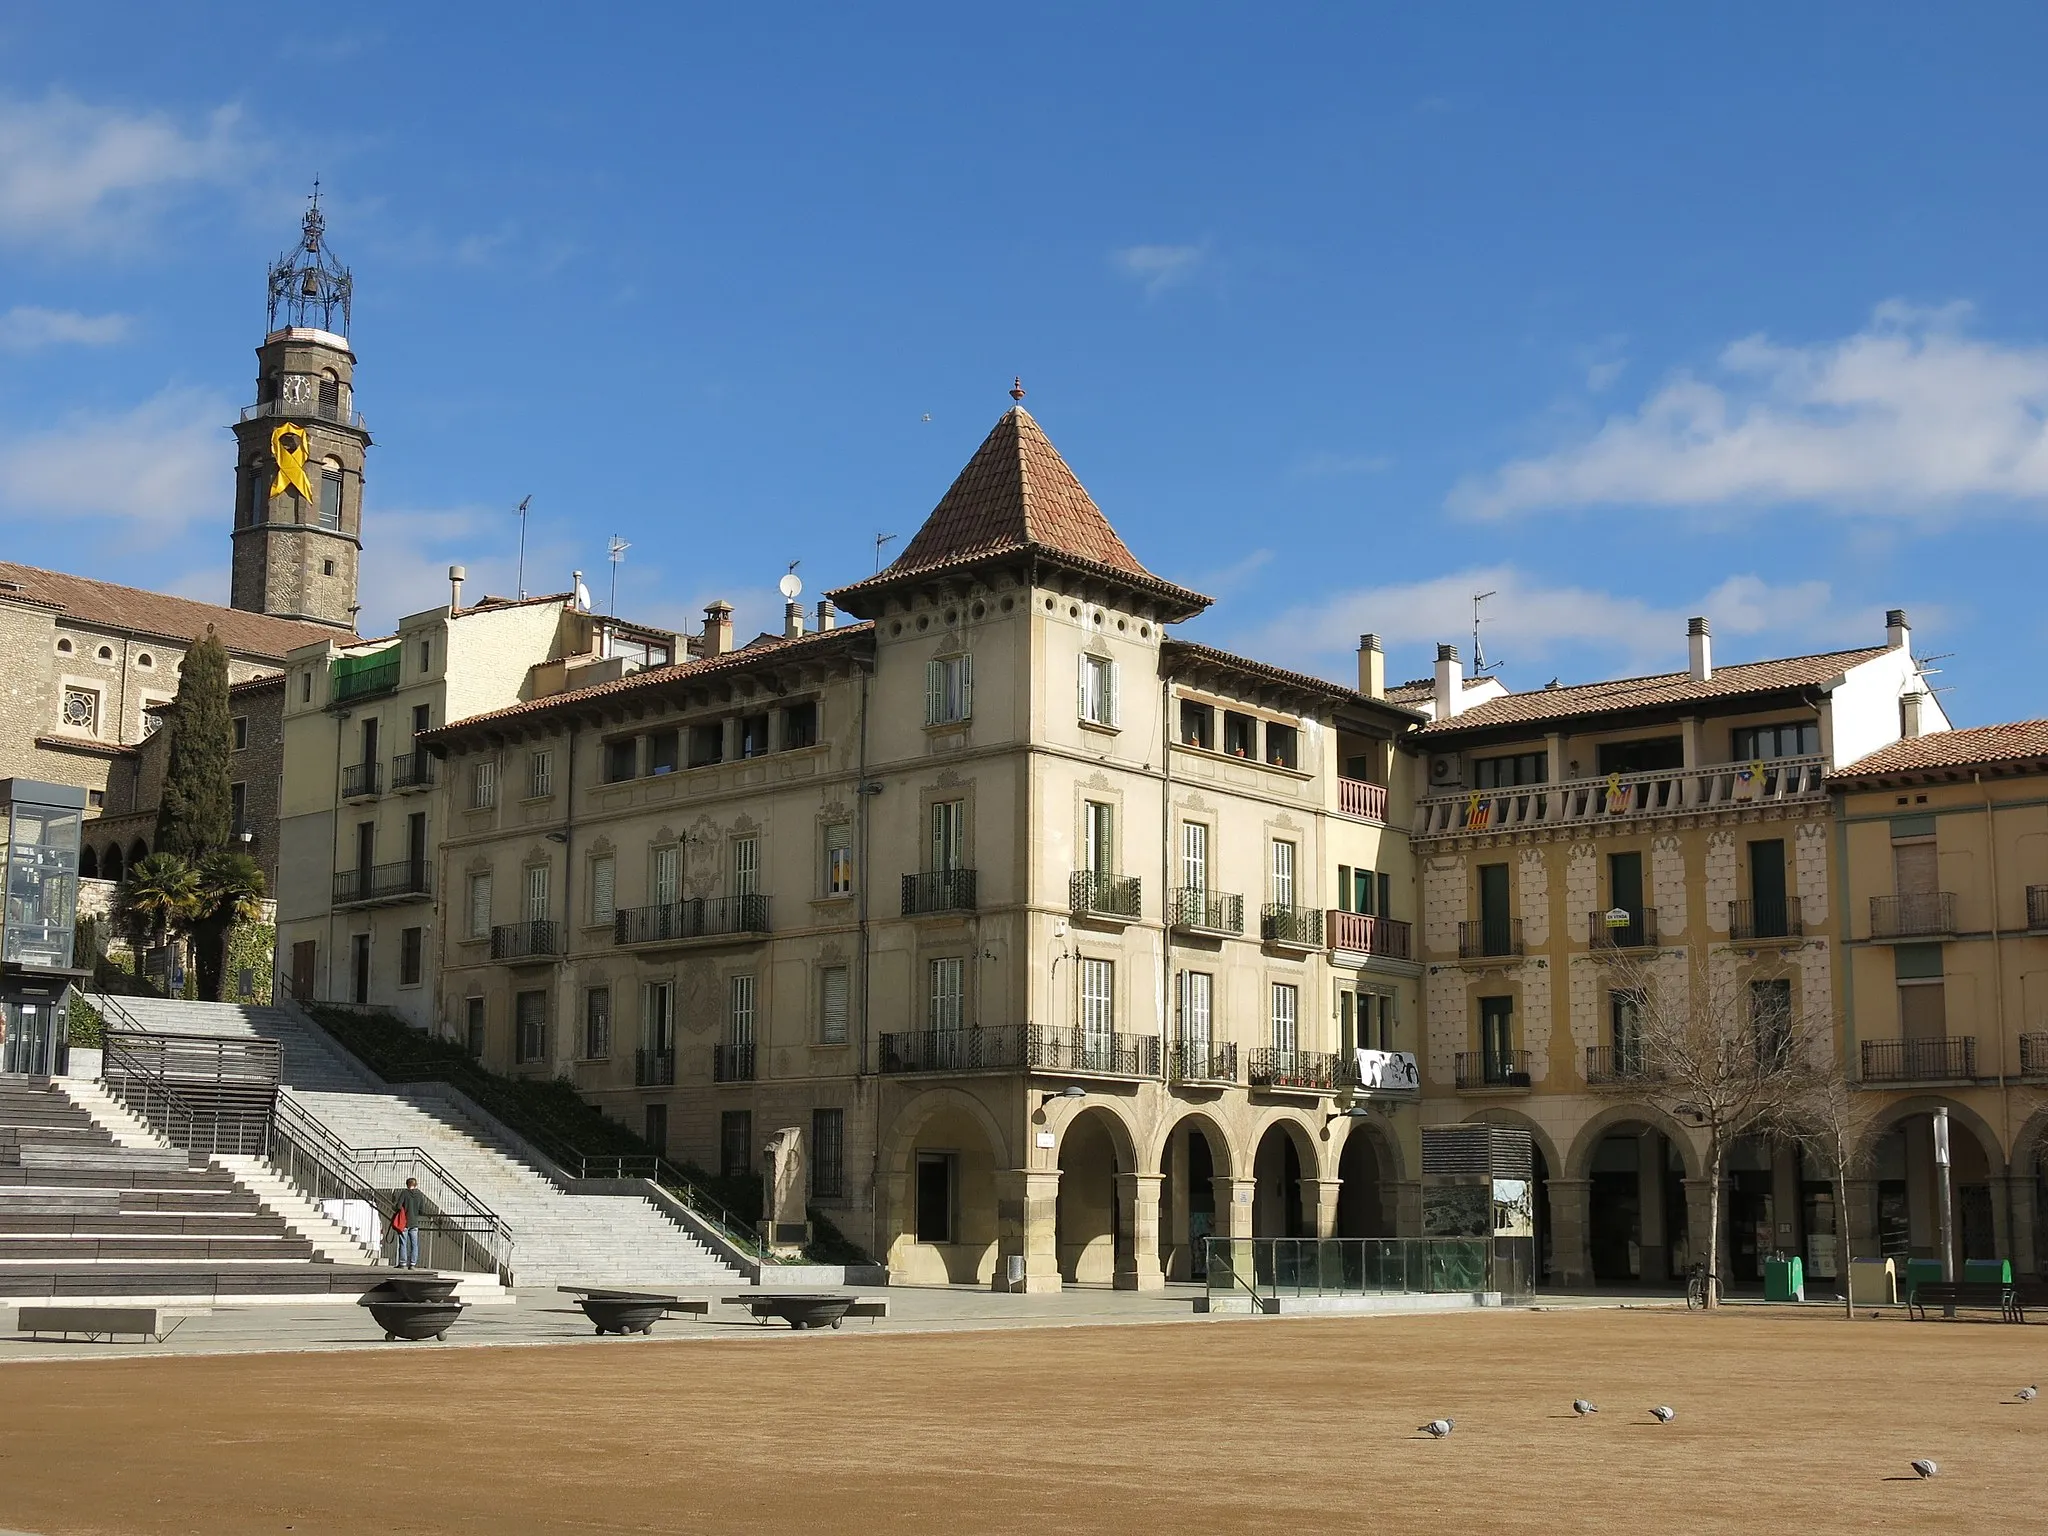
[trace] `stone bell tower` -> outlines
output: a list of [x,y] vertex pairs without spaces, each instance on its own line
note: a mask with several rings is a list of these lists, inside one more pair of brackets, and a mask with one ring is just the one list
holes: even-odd
[[235,425],[237,460],[231,599],[233,608],[329,624],[352,632],[356,623],[364,461],[371,439],[353,400],[353,354],[348,343],[353,281],[326,244],[317,185],[297,244],[268,269],[268,331],[259,349],[256,397]]

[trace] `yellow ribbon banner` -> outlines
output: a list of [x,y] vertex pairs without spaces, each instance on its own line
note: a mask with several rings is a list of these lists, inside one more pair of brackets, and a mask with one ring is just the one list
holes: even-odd
[[315,498],[304,468],[308,447],[304,429],[288,421],[276,426],[271,437],[271,450],[278,469],[269,494],[273,496],[281,494],[288,486],[297,490],[302,498],[310,504]]

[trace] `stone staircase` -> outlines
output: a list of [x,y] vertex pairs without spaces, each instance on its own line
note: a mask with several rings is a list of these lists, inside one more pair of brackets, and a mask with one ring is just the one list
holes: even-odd
[[579,1284],[710,1287],[741,1283],[740,1271],[641,1195],[569,1194],[494,1129],[473,1119],[428,1087],[396,1093],[296,1010],[123,997],[119,1003],[138,1026],[163,1033],[259,1036],[279,1043],[283,1082],[295,1101],[351,1148],[416,1147],[429,1156],[504,1223],[512,1238],[511,1270],[517,1285]]

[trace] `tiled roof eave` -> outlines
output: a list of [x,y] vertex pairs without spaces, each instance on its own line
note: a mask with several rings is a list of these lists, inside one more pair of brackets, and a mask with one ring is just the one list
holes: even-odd
[[873,577],[825,593],[836,606],[864,618],[873,618],[882,610],[866,600],[903,588],[1012,565],[1026,565],[1034,584],[1040,568],[1069,571],[1084,577],[1145,594],[1169,604],[1167,622],[1177,622],[1201,612],[1211,605],[1214,599],[1146,572],[1140,574],[1047,546],[1022,544],[972,553],[906,570],[893,566]]
[[1364,707],[1387,712],[1410,722],[1428,719],[1424,713],[1384,698],[1376,698],[1328,680],[1283,668],[1191,641],[1170,638],[1162,643],[1162,658],[1184,657],[1196,664],[1238,674],[1261,685],[1286,687],[1342,705]]

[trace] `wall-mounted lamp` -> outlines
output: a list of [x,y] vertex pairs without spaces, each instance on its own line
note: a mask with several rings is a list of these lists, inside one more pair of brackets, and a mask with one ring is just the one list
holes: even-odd
[[1372,1118],[1369,1106],[1362,1104],[1355,1104],[1350,1106],[1331,1111],[1326,1117],[1326,1125],[1339,1120],[1361,1121]]
[[1078,1084],[1071,1084],[1061,1089],[1043,1092],[1041,1096],[1041,1108],[1057,1099],[1076,1100],[1086,1097],[1086,1089]]
[[547,840],[553,842],[566,845],[568,838],[567,832],[551,831],[545,834]]

